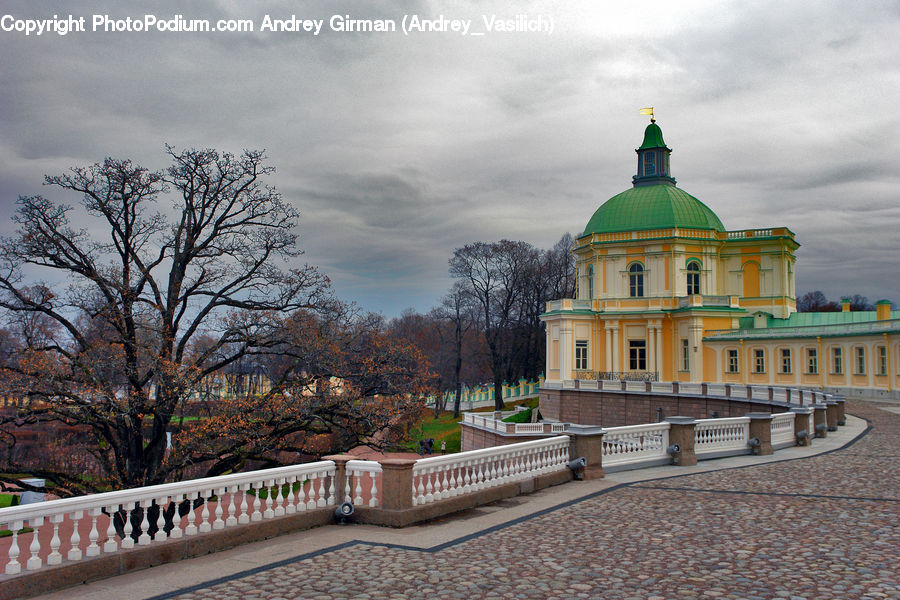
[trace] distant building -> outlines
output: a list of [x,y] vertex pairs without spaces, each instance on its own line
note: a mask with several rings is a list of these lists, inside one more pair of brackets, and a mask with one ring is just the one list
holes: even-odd
[[889,302],[880,300],[875,310],[834,313],[797,313],[794,273],[798,243],[789,227],[777,226],[728,232],[711,208],[677,186],[670,169],[670,150],[659,127],[652,118],[637,153],[638,165],[632,188],[610,198],[597,209],[574,245],[578,277],[577,298],[551,301],[542,317],[547,327],[546,381],[555,382],[578,379],[619,378],[701,382],[722,382],[815,387],[871,396],[894,395],[900,382],[900,311],[891,311]]

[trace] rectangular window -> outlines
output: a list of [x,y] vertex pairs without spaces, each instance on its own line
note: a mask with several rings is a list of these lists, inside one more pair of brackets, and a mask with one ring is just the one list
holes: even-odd
[[833,347],[832,350],[832,373],[839,375],[843,373],[842,354],[842,347]]
[[878,346],[877,350],[878,352],[878,370],[877,374],[882,376],[886,376],[888,374],[887,371],[888,362],[887,357],[887,350],[886,346]]
[[647,369],[646,344],[645,340],[629,340],[629,347],[630,369],[634,371],[643,371]]
[[727,352],[727,373],[739,373],[739,358],[737,349],[728,349]]
[[807,374],[818,374],[817,348],[808,348],[806,352],[807,354]]
[[686,371],[690,371],[690,356],[689,339],[681,339],[682,361],[682,370]]
[[754,359],[754,373],[765,373],[765,349],[756,349],[753,351]]
[[856,365],[856,369],[855,374],[862,375],[866,373],[866,364],[865,347],[856,347],[855,351]]
[[652,175],[656,173],[655,158],[655,152],[646,152],[644,155],[644,175]]
[[575,369],[583,371],[588,369],[588,340],[576,340],[575,345]]
[[787,348],[780,349],[781,367],[781,373],[786,374],[792,373],[791,354],[791,349]]

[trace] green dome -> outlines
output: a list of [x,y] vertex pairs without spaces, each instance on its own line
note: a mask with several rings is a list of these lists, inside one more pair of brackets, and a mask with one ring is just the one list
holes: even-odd
[[660,148],[664,148],[666,147],[660,127],[654,123],[650,123],[645,130],[643,142],[639,149]]
[[660,229],[676,227],[724,231],[724,226],[715,213],[700,201],[674,185],[661,184],[634,187],[611,198],[598,208],[588,223],[583,234]]

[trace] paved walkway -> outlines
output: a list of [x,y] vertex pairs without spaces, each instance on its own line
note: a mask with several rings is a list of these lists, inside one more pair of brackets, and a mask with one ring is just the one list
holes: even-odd
[[664,467],[613,474],[602,480],[568,484],[470,511],[426,525],[397,530],[357,525],[326,527],[65,590],[47,597],[54,600],[88,598],[270,599],[509,598],[525,599],[602,598],[606,599],[769,598],[809,599],[900,598],[900,415],[863,402],[848,402],[848,412],[868,420],[872,429],[851,443],[865,428],[865,422],[853,419],[835,435],[815,441],[814,448],[833,451],[810,457],[807,448],[786,449],[771,457],[740,457],[704,462],[695,467]]

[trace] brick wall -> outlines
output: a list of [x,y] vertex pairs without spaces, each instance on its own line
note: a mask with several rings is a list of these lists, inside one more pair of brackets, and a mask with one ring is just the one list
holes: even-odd
[[540,409],[543,417],[564,422],[611,427],[657,422],[658,418],[657,408],[662,408],[662,418],[673,416],[685,416],[697,418],[712,418],[715,412],[719,418],[739,416],[752,412],[785,412],[785,405],[758,400],[750,401],[738,397],[731,400],[672,394],[655,394],[630,392],[572,390],[540,390]]
[[494,446],[506,445],[538,439],[535,435],[524,436],[502,435],[497,432],[481,429],[476,427],[463,425],[461,428],[462,433],[461,442],[461,451],[466,451],[486,448]]

